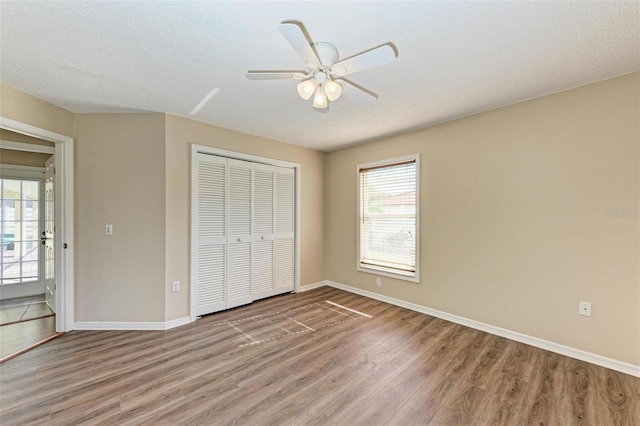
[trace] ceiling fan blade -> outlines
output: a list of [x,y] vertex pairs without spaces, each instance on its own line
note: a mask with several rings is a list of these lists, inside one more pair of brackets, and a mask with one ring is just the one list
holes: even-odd
[[393,62],[396,58],[396,52],[393,46],[389,43],[360,53],[344,59],[336,63],[332,68],[332,73],[341,76],[347,75]]
[[248,79],[253,80],[263,80],[286,79],[294,79],[299,80],[304,78],[308,74],[304,71],[268,70],[255,70],[253,71],[249,71],[245,74]]
[[371,98],[378,99],[378,94],[354,82],[343,77],[340,77],[335,79],[343,81],[358,90],[346,90],[345,93],[346,96],[351,97],[362,99],[371,100]]
[[308,35],[302,23],[295,21],[283,21],[279,26],[280,31],[300,57],[304,60],[305,64],[311,68],[317,68],[320,64],[320,60],[316,52],[312,46],[313,42]]

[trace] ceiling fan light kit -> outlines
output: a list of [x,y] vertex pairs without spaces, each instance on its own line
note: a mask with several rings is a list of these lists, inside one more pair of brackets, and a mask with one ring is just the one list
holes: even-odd
[[329,108],[328,107],[328,99],[322,88],[323,87],[319,85],[316,90],[315,95],[314,93],[313,107],[317,109]]
[[304,71],[297,70],[291,71],[247,71],[246,77],[253,80],[301,79],[296,88],[299,95],[304,101],[308,100],[313,96],[313,108],[320,112],[327,112],[330,103],[339,99],[343,92],[343,82],[377,100],[378,95],[371,91],[343,77],[349,74],[361,71],[392,62],[396,59],[396,52],[390,43],[362,52],[340,61],[337,48],[330,43],[322,42],[313,43],[309,38],[302,23],[294,21],[283,21],[278,29],[303,60],[308,69]]
[[338,99],[342,93],[342,85],[329,78],[326,70],[319,68],[317,68],[311,71],[312,76],[309,78],[298,83],[297,87],[297,91],[300,97],[304,100],[308,100],[314,94],[313,107],[319,109],[328,108],[328,101],[332,102]]
[[308,100],[314,93],[317,86],[317,82],[312,77],[311,79],[307,79],[300,82],[297,86],[297,91],[300,97],[304,100]]
[[327,98],[332,102],[336,100],[341,96],[343,88],[340,84],[332,80],[327,80],[324,84],[324,88]]

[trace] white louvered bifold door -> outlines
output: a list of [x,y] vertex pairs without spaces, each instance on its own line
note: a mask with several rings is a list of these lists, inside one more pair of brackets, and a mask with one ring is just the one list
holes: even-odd
[[247,162],[229,159],[228,164],[228,236],[227,287],[227,299],[226,307],[230,308],[249,303],[253,300],[251,292],[252,272],[252,173],[252,164]]
[[201,315],[226,309],[225,285],[226,221],[226,159],[198,153],[196,165],[195,211],[195,251],[194,255],[195,271],[194,275],[195,287],[196,315]]
[[250,303],[255,300],[295,290],[295,170],[211,155],[198,152],[194,166],[195,175],[194,190],[194,279],[196,312],[198,316]]
[[274,260],[275,282],[275,295],[294,290],[295,252],[295,177],[294,170],[279,167],[275,167],[275,210],[276,214],[275,229],[275,245]]
[[275,295],[274,278],[274,259],[273,255],[274,249],[274,167],[255,163],[253,172],[254,192],[254,202],[253,223],[254,227],[253,258],[252,264],[253,272],[253,279],[252,292],[254,300]]

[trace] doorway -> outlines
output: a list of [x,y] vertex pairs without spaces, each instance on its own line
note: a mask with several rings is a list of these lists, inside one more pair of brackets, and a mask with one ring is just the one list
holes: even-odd
[[[51,265],[47,266],[45,259],[53,257],[53,247],[45,245],[45,229],[53,229],[53,200],[46,194],[52,194],[55,144],[0,129],[2,144],[0,168],[0,232],[2,239],[0,250],[0,360],[22,351],[39,342],[56,334],[55,327],[54,307],[48,294],[45,281],[47,277],[53,278]],[[10,146],[12,142],[26,145],[32,151],[24,151],[21,145]]]
[[[55,271],[50,284],[53,288],[51,303],[56,312],[55,319],[55,331],[59,333],[73,330],[74,320],[73,293],[73,147],[73,138],[59,134],[5,117],[0,117],[0,128],[18,134],[54,143],[54,156],[53,167],[56,173],[52,181],[55,189],[53,193],[53,205],[55,236],[50,243],[53,259],[51,265]],[[0,144],[0,148],[5,148],[36,152],[40,152],[41,148],[25,143],[3,140]]]

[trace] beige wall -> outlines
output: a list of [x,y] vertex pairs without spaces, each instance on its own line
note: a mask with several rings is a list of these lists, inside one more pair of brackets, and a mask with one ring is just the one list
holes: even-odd
[[0,116],[1,116],[67,136],[73,136],[74,126],[74,115],[70,112],[34,97],[26,94],[4,84],[0,84]]
[[[640,72],[387,139],[330,153],[327,157],[325,175],[325,259],[327,279],[634,364],[640,364],[640,274],[639,270],[640,136],[639,128]],[[383,288],[375,288],[375,275],[356,272],[356,164],[415,153],[421,153],[421,282],[417,284],[383,277]],[[577,315],[579,300],[593,303],[592,318]],[[611,217],[607,213],[614,210],[627,212],[624,217]]]
[[[626,76],[357,147],[325,154],[162,114],[74,114],[1,84],[0,89],[0,115],[76,138],[76,226],[76,321],[163,321],[188,316],[189,256],[189,184],[190,142],[209,146],[302,163],[302,285],[329,279],[631,363],[640,364],[640,236],[637,212],[640,208],[640,74]],[[375,288],[375,276],[355,271],[355,164],[421,152],[421,254],[421,284],[383,278],[383,288]],[[578,300],[593,302],[593,318],[577,316]],[[104,224],[114,223],[115,236],[104,237]],[[171,293],[170,282],[181,280],[182,292]]]
[[[74,114],[3,85],[0,92],[0,115],[75,138],[75,321],[164,321],[189,316],[189,290],[190,181],[190,142],[295,162],[302,164],[301,285],[324,280],[324,229],[323,190],[324,154],[314,151],[235,132],[181,118],[159,114],[78,114]],[[169,286],[173,280],[181,280],[182,292],[172,293]],[[114,237],[105,237],[103,229],[108,222],[114,224]]]
[[[183,118],[167,115],[166,122],[166,319],[170,320],[189,315],[190,239],[190,168],[191,144],[205,145],[227,150],[300,163],[302,168],[301,209],[301,268],[300,282],[302,286],[324,280],[324,241],[323,178],[325,154],[315,151],[224,129]],[[170,283],[176,280],[182,281],[182,291],[177,293],[171,292]]]
[[[77,114],[75,122],[75,310],[76,321],[164,321],[165,211],[165,181],[164,114]],[[105,224],[114,224],[114,236],[105,236]]]

